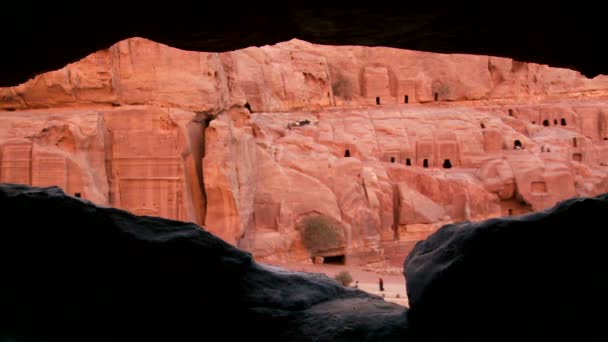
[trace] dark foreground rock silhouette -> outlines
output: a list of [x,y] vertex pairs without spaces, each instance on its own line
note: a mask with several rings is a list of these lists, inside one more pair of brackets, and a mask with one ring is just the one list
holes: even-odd
[[463,341],[478,340],[490,341],[501,340],[519,341],[530,340],[606,340],[606,304],[608,257],[606,246],[608,231],[606,220],[608,212],[608,194],[593,198],[578,198],[567,200],[546,211],[521,216],[444,226],[424,241],[418,243],[405,261],[404,270],[411,309],[408,313],[410,331],[416,340],[442,341],[447,340]]
[[89,202],[65,195],[58,187],[36,188],[19,185],[0,184],[0,340],[133,340],[140,337],[149,340],[223,340],[246,339],[250,341],[284,340],[301,341],[379,340],[386,341],[403,340],[407,331],[406,309],[358,290],[345,288],[323,275],[292,272],[255,263],[249,254],[232,247],[194,224],[134,215],[121,210],[99,207]]
[[95,206],[89,202],[65,195],[59,188],[35,188],[19,185],[0,185],[0,340],[148,340],[256,340],[331,341],[351,340],[388,341],[539,340],[571,338],[575,340],[603,340],[607,283],[603,280],[607,264],[605,215],[608,211],[608,194],[594,198],[568,200],[547,211],[522,216],[446,226],[416,246],[404,264],[411,307],[409,311],[357,290],[342,287],[323,275],[292,272],[255,263],[248,254],[227,244],[193,224],[157,218],[136,216],[120,210]]

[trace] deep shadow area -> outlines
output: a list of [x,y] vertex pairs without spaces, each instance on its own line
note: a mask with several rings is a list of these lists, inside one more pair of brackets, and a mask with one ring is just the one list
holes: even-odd
[[410,327],[417,340],[428,341],[521,341],[529,338],[541,340],[561,340],[566,336],[578,340],[605,340],[605,310],[607,303],[605,269],[608,258],[604,245],[608,235],[603,218],[608,208],[608,194],[593,198],[575,198],[560,203],[552,209],[525,215],[446,225],[425,240],[418,243],[405,261],[404,270],[411,309],[408,314]]
[[[25,336],[27,341],[70,340],[129,340],[200,341],[214,339],[263,341],[310,340],[327,341],[356,339],[399,341],[405,338],[407,330],[406,309],[356,289],[344,287],[324,275],[294,272],[255,263],[249,254],[233,247],[193,224],[152,217],[136,216],[121,210],[96,206],[85,200],[66,195],[57,187],[39,188],[17,185],[0,184],[0,214],[3,220],[0,230],[0,266],[2,281],[0,288],[0,340],[19,340]],[[340,316],[339,324],[329,317]]]

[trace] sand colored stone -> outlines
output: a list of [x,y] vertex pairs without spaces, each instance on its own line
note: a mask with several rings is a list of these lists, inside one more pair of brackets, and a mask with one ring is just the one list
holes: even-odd
[[[296,40],[280,44],[217,54],[183,51],[138,38],[126,40],[57,71],[44,74],[16,87],[0,89],[0,181],[41,186],[53,185],[98,204],[123,208],[135,213],[199,223],[224,240],[249,251],[260,261],[279,262],[332,262],[342,257],[345,263],[366,264],[393,260],[393,255],[447,223],[518,214],[549,208],[559,201],[576,195],[591,196],[608,191],[608,77],[585,78],[573,71],[485,56],[446,55],[382,48],[317,46]],[[314,216],[340,230],[345,242],[313,253],[302,241],[302,222]]]

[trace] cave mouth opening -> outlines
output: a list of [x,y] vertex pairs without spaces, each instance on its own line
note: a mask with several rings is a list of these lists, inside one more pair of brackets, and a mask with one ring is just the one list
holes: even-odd
[[523,146],[520,140],[515,140],[514,143],[514,149],[523,149]]
[[346,149],[344,155],[344,157],[351,157],[351,154],[349,149]]
[[345,265],[345,255],[336,255],[334,256],[325,256],[323,260],[323,264],[340,265]]
[[447,169],[451,169],[452,167],[452,165],[450,159],[445,159],[443,163],[443,168]]
[[409,103],[409,97],[410,96],[406,95],[404,97],[404,103],[407,104]]
[[376,105],[380,105],[380,97],[376,97]]
[[395,157],[390,157],[390,161],[391,163],[395,163]]
[[428,168],[428,159],[424,159],[423,162],[423,166],[424,168]]
[[544,125],[542,126],[549,126],[549,121],[547,120],[543,120],[542,124]]
[[411,166],[411,159],[409,158],[406,159],[406,164],[407,166]]

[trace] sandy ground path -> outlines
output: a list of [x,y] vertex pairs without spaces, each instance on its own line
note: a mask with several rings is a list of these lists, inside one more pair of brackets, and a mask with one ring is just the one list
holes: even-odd
[[[291,270],[315,273],[322,273],[333,279],[340,271],[348,271],[353,279],[353,283],[349,286],[353,287],[358,280],[358,288],[371,294],[380,296],[384,295],[384,300],[405,306],[409,306],[406,292],[404,275],[383,274],[351,266],[322,264],[324,265],[306,264],[272,264],[276,266]],[[384,286],[384,292],[379,292],[379,278],[382,278]]]

